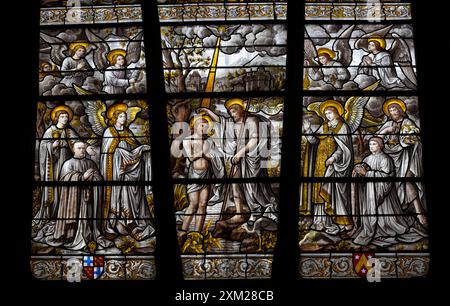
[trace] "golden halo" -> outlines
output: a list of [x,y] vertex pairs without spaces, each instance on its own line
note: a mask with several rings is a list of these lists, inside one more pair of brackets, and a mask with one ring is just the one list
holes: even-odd
[[246,105],[246,104],[243,99],[237,98],[229,98],[225,103],[225,108],[228,109],[232,106],[235,105],[240,105],[245,111]]
[[332,50],[327,48],[320,48],[317,50],[318,56],[321,56],[321,54],[326,54],[332,59],[334,59],[336,57],[336,53]]
[[331,106],[336,108],[338,112],[339,116],[341,116],[343,115],[345,111],[342,105],[342,104],[335,100],[326,100],[320,104],[319,111],[322,115],[323,116],[324,116],[324,112],[326,108]]
[[402,109],[405,114],[407,108],[405,102],[400,99],[396,98],[392,98],[387,100],[383,103],[383,112],[389,117],[390,117],[389,108],[391,105],[396,104]]
[[190,126],[191,128],[194,127],[195,123],[199,120],[203,119],[203,120],[207,121],[209,127],[208,130],[209,132],[212,129],[213,125],[212,119],[207,115],[203,115],[197,115],[191,118],[190,122]]
[[78,48],[83,47],[86,49],[89,45],[89,43],[84,41],[75,41],[69,44],[69,49],[73,52],[75,52]]
[[113,65],[113,60],[114,56],[119,55],[126,57],[126,51],[122,49],[115,49],[111,51],[107,54],[107,59],[111,65],[112,63]]
[[56,113],[59,111],[63,111],[67,112],[69,117],[69,121],[71,121],[73,117],[73,112],[68,106],[64,105],[59,105],[61,106],[56,106],[56,107],[52,109],[51,114],[51,118],[52,122],[55,122],[56,117]]
[[122,112],[126,112],[128,108],[128,106],[124,103],[118,103],[109,107],[107,111],[107,117],[108,119],[112,119],[114,112],[118,111]]
[[368,43],[375,41],[377,41],[380,45],[382,49],[385,49],[386,47],[386,43],[385,39],[378,35],[374,35],[369,38],[368,39]]

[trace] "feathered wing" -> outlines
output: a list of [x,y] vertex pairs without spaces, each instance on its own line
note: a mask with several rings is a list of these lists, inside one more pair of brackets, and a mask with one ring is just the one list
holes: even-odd
[[387,26],[378,30],[365,34],[358,39],[355,43],[355,48],[358,49],[362,49],[367,52],[368,52],[368,38],[370,38],[372,36],[377,35],[381,37],[386,37],[386,34],[390,31],[393,26],[394,25],[390,25],[388,26]]
[[[107,126],[104,115],[102,115],[106,113],[107,108],[106,104],[99,100],[83,100],[83,102],[89,123],[91,124],[92,130],[97,136],[103,136],[103,133]],[[91,95],[91,92],[80,87],[75,84],[73,86],[78,95]]]
[[127,119],[128,117],[127,124],[129,126],[135,120],[137,115],[142,109],[143,108],[139,107],[135,106],[136,107],[128,107],[127,110]]
[[45,42],[46,42],[50,44],[51,51],[50,52],[50,57],[54,64],[61,66],[64,59],[68,56],[66,53],[68,51],[68,47],[67,43],[63,40],[59,38],[48,35],[42,32],[41,31],[40,36]]
[[86,115],[87,113],[89,123],[91,124],[92,130],[97,136],[102,136],[104,131],[107,127],[104,116],[103,115],[106,111],[106,104],[99,100],[89,100],[84,102]]
[[392,56],[392,60],[399,65],[403,73],[408,80],[416,87],[417,85],[417,78],[412,66],[412,58],[411,53],[409,47],[406,42],[401,36],[396,33],[392,33],[392,37],[395,39],[392,46],[389,50],[389,52]]
[[381,117],[376,117],[371,114],[366,110],[365,109],[364,114],[360,126],[367,129],[372,132],[375,132],[379,127],[380,126],[385,123],[386,119],[387,118],[383,116]]
[[[344,119],[350,128],[352,134],[355,132],[361,124],[365,111],[365,107],[370,98],[369,96],[352,96],[347,100],[345,104],[345,108]],[[377,88],[380,82],[378,81],[364,88],[363,91],[371,91]]]
[[317,63],[315,62],[315,58],[317,58],[317,51],[315,46],[312,40],[309,36],[306,30],[305,29],[304,36],[305,34],[304,45],[304,57],[305,61],[307,61],[309,65],[312,65],[317,66]]
[[352,61],[352,50],[349,41],[355,25],[352,25],[343,31],[340,36],[336,39],[333,45],[333,50],[338,53],[339,61],[343,66],[348,67]]
[[126,61],[128,65],[139,61],[141,54],[143,31],[139,32],[134,38],[130,40],[127,46],[126,55]]
[[307,110],[310,112],[315,112],[319,117],[323,117],[322,116],[320,112],[320,106],[322,102],[323,101],[317,101],[319,102],[314,102],[310,103],[307,107]]
[[93,58],[95,65],[98,70],[103,71],[109,66],[107,59],[107,55],[110,51],[110,49],[107,43],[101,38],[88,29],[85,29],[85,32],[86,36],[91,43],[92,48],[94,49]]

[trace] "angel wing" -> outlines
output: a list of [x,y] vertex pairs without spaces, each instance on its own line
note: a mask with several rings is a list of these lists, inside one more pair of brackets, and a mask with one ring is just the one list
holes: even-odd
[[94,52],[93,57],[95,65],[100,71],[104,71],[109,65],[107,61],[107,54],[109,53],[110,49],[107,43],[101,38],[88,29],[85,29],[85,32],[86,36],[91,43],[96,43],[90,45],[93,46]]
[[386,122],[386,117],[382,116],[383,117],[375,117],[366,110],[365,109],[364,114],[361,123],[361,127],[367,128],[370,130],[374,128],[376,129],[374,131],[378,130],[378,127]]
[[[365,107],[371,96],[351,96],[346,102],[344,107],[345,109],[344,115],[344,119],[350,128],[352,134],[354,133],[361,124],[365,111]],[[371,91],[377,88],[380,82],[380,79],[374,83],[364,88],[363,91]]]
[[322,116],[320,112],[320,106],[323,101],[317,101],[319,102],[314,102],[310,103],[307,107],[307,110],[310,112],[314,112],[320,117]]
[[138,113],[143,109],[140,107],[134,106],[136,107],[128,107],[127,110],[127,118],[128,118],[127,122],[127,126],[128,126],[132,123],[133,123],[136,118]]
[[309,65],[313,65],[317,66],[317,64],[314,59],[317,58],[317,51],[315,46],[313,42],[309,36],[306,30],[305,31],[304,50],[304,58],[306,62],[308,62]]
[[53,62],[54,63],[59,66],[61,66],[63,60],[69,55],[65,53],[68,51],[68,47],[67,43],[63,40],[59,38],[48,35],[42,32],[41,31],[40,36],[41,38],[50,45],[51,50],[50,53],[50,57]]
[[[103,133],[107,126],[104,115],[107,109],[106,104],[99,100],[87,100],[82,102],[85,106],[85,111],[87,115],[89,123],[91,124],[92,130],[97,136],[103,136]],[[94,94],[89,91],[82,88],[75,84],[73,86],[78,95],[89,95]]]
[[338,59],[341,64],[346,67],[348,67],[352,61],[352,50],[349,41],[355,25],[352,25],[343,31],[340,36],[336,39],[333,45],[333,49],[338,55]]
[[102,136],[104,131],[107,127],[104,116],[103,115],[106,111],[106,104],[99,100],[91,101],[93,100],[88,100],[86,101],[85,102],[85,111],[88,117],[88,120],[91,125],[93,131],[96,135],[101,136]]
[[139,32],[133,39],[132,38],[128,44],[126,52],[126,62],[129,66],[129,64],[138,62],[140,58],[141,54],[142,39],[143,35],[143,31]]
[[393,46],[389,49],[389,53],[392,55],[392,60],[399,65],[403,73],[408,80],[416,87],[417,85],[417,78],[415,73],[412,67],[412,58],[409,47],[406,42],[401,36],[396,33],[392,33],[392,37],[394,38]]
[[355,43],[355,48],[358,49],[362,49],[367,52],[368,52],[368,43],[369,45],[368,38],[370,38],[372,36],[377,35],[381,37],[386,37],[386,34],[390,31],[393,26],[394,25],[390,25],[388,26],[387,26],[378,30],[365,34],[358,39]]

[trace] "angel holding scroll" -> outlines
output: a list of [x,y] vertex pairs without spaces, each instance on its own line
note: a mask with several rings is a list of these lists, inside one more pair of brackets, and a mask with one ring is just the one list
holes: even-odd
[[[135,181],[151,181],[151,173],[150,146],[141,144],[137,139],[129,127],[135,119],[141,108],[136,106],[130,106],[124,103],[114,103],[108,107],[101,101],[85,101],[86,105],[85,111],[94,133],[102,138],[100,153],[100,171],[106,182]],[[103,205],[104,233],[107,238],[112,239],[118,235],[130,235],[138,241],[149,238],[154,233],[154,229],[147,196],[151,194],[150,187],[139,185],[133,185],[115,186],[106,186]],[[90,94],[79,87],[74,87],[79,94]]]

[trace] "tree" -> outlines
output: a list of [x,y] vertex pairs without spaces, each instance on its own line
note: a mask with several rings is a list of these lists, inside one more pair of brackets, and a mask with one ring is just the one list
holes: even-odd
[[195,35],[191,38],[189,38],[180,31],[176,31],[181,27],[168,26],[161,29],[163,61],[164,68],[166,69],[165,76],[165,81],[170,91],[183,92],[187,91],[186,80],[193,68],[201,67],[205,67],[209,65],[211,61],[210,57],[205,55],[205,48],[202,39]]

